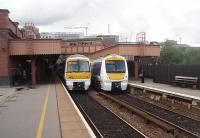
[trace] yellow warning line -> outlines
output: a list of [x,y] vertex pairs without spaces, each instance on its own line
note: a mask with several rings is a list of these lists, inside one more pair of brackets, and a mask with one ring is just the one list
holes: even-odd
[[43,105],[42,112],[40,119],[39,124],[37,131],[36,138],[42,138],[44,124],[45,118],[47,107],[49,96],[50,90],[50,86],[52,85],[49,84],[45,97],[45,100]]

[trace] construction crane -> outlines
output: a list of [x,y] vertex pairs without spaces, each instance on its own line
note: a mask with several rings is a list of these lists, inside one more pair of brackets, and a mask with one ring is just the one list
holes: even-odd
[[87,37],[88,30],[89,26],[88,28],[89,24],[88,22],[87,26],[83,26],[75,27],[65,27],[65,29],[85,29],[86,35]]

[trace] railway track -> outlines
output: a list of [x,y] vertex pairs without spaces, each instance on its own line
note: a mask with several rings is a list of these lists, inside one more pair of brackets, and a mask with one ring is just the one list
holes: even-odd
[[200,121],[194,120],[192,119],[173,112],[162,108],[150,103],[144,101],[135,97],[131,96],[127,94],[116,94],[104,93],[100,92],[99,94],[115,102],[116,102],[122,106],[123,106],[128,109],[141,115],[146,119],[151,121],[157,124],[166,128],[167,130],[175,132],[174,131],[175,129],[185,133],[186,134],[191,137],[198,137],[200,138]]
[[71,92],[70,94],[77,105],[81,111],[83,115],[88,122],[91,127],[95,133],[97,137],[130,137],[145,138],[146,136],[133,127],[123,120],[118,116],[105,107],[101,105],[96,101],[93,99],[88,95],[84,93]]

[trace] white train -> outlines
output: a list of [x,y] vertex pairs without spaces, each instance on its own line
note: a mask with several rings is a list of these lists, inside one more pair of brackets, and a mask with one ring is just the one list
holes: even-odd
[[88,90],[89,87],[91,83],[91,74],[90,61],[88,57],[81,55],[73,55],[69,57],[66,60],[65,66],[64,77],[68,90]]
[[96,89],[100,90],[111,91],[115,90],[124,91],[127,89],[128,83],[128,69],[126,60],[124,57],[114,54],[101,58],[97,59],[92,62],[92,84]]

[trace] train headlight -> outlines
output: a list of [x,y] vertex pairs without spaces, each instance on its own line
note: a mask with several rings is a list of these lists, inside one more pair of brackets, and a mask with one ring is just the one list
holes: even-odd
[[90,74],[85,77],[88,79],[92,78],[91,77],[91,74]]
[[126,76],[125,75],[124,80],[128,80],[128,76]]
[[69,74],[66,74],[65,77],[67,79],[73,79],[73,76]]
[[108,76],[105,77],[107,78],[105,79],[110,80]]

